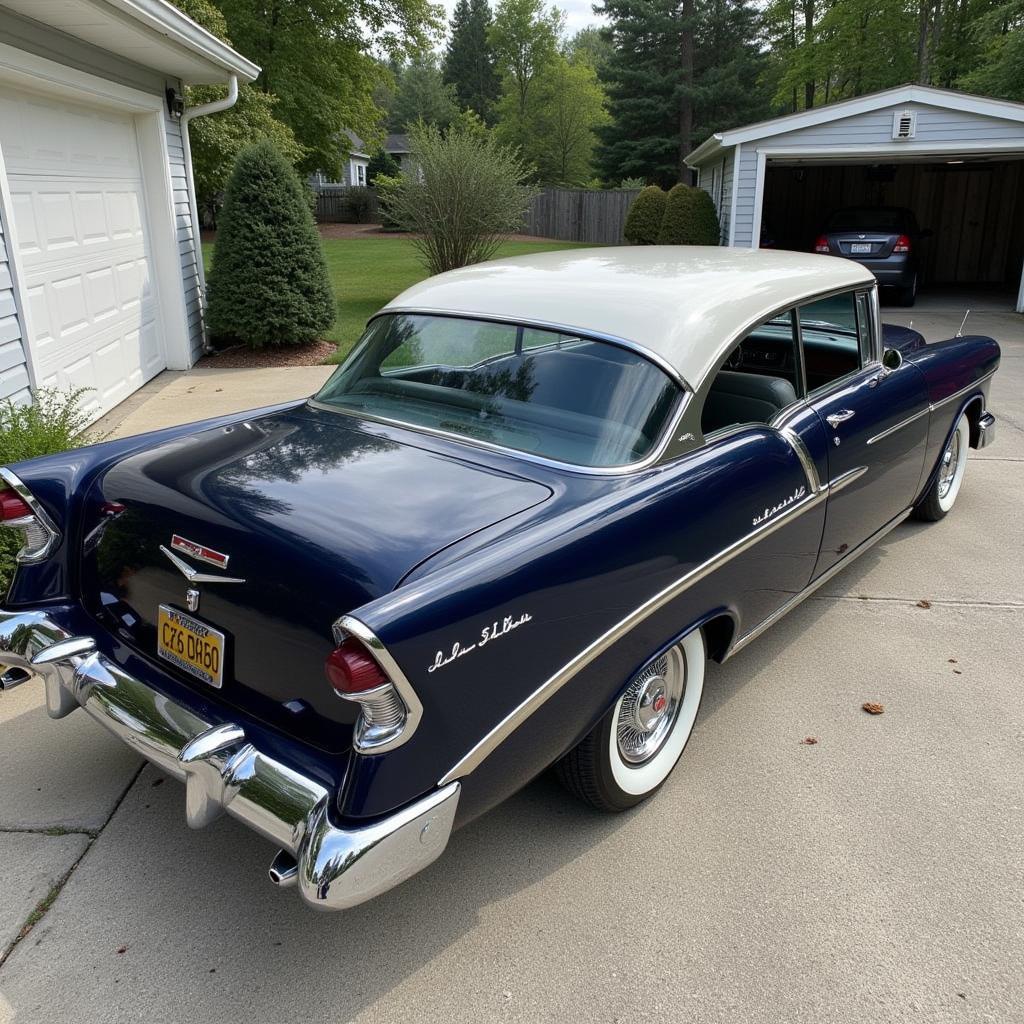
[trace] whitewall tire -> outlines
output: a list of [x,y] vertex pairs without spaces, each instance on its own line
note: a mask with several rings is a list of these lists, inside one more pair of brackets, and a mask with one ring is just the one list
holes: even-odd
[[940,458],[937,474],[925,495],[915,509],[915,517],[927,521],[937,521],[942,518],[952,509],[961,489],[966,471],[970,440],[970,427],[966,414],[961,414]]
[[702,631],[697,629],[645,667],[630,682],[611,710],[593,730],[555,766],[562,783],[579,798],[604,811],[622,811],[651,796],[671,774],[694,728],[703,690],[706,666],[705,646]]

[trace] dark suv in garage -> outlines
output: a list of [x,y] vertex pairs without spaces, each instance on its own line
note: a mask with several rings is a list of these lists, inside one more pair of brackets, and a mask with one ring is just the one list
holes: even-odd
[[837,211],[828,218],[823,232],[815,242],[814,251],[853,259],[871,271],[881,286],[896,287],[900,305],[913,306],[917,292],[920,242],[928,233],[920,229],[912,210],[896,207],[849,207]]

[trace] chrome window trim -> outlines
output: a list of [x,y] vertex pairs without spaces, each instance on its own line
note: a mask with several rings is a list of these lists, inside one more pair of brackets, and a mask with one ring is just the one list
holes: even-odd
[[691,396],[691,392],[679,392],[676,401],[676,408],[668,421],[656,446],[642,459],[633,463],[617,466],[591,467],[569,463],[460,434],[333,405],[310,398],[306,403],[314,408],[400,428],[461,443],[548,468],[589,476],[620,476],[635,473],[651,467],[659,461],[671,443],[685,412]]
[[[19,564],[36,564],[48,558],[61,539],[61,533],[43,507],[24,483],[8,467],[0,467],[0,478],[28,505],[40,526],[48,536],[46,543],[30,555],[24,555],[20,551],[15,558]],[[13,520],[9,525],[13,527],[18,523]]]
[[[660,461],[671,444],[687,409],[693,392],[683,377],[666,362],[655,354],[628,340],[579,330],[568,326],[533,320],[511,320],[482,314],[415,308],[385,308],[369,319],[367,326],[381,316],[403,314],[436,316],[489,322],[512,326],[534,327],[570,335],[580,340],[593,340],[618,346],[642,357],[662,370],[678,388],[674,409],[667,419],[659,437],[648,454],[636,462],[612,466],[588,466],[567,462],[452,432],[334,405],[310,396],[306,403],[316,409],[393,426],[469,445],[560,471],[593,476],[620,476],[645,470]],[[339,368],[344,367],[366,347],[368,340],[364,338],[349,354]]]
[[712,557],[689,571],[654,595],[598,637],[551,676],[495,726],[446,772],[437,785],[441,786],[465,776],[481,764],[485,758],[536,711],[585,668],[627,633],[678,596],[732,559],[826,499],[827,488],[812,493],[777,517],[760,525]]
[[354,636],[368,648],[398,692],[407,709],[406,723],[400,733],[384,741],[365,745],[360,745],[358,728],[353,734],[353,747],[359,754],[376,754],[392,750],[406,743],[415,732],[422,718],[423,707],[411,683],[386,647],[373,631],[358,619],[347,614],[340,617],[333,625],[334,641],[339,644],[348,636]]
[[748,334],[762,324],[771,320],[790,310],[796,310],[805,305],[841,294],[873,288],[870,282],[827,289],[819,292],[811,292],[796,302],[790,301],[776,308],[766,316],[761,316],[749,321],[740,329],[733,332],[724,345],[719,347],[712,363],[713,368],[694,390],[699,392],[712,381],[728,355],[737,344]]

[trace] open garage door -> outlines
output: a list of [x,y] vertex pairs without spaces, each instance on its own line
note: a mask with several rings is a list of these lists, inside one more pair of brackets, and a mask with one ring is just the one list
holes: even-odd
[[831,212],[846,206],[894,206],[912,209],[921,228],[932,232],[921,244],[919,269],[921,284],[924,289],[954,288],[981,292],[1014,309],[1021,284],[1024,259],[1024,160],[943,156],[930,161],[877,164],[845,162],[767,162],[762,213],[762,238],[776,247],[810,251]]

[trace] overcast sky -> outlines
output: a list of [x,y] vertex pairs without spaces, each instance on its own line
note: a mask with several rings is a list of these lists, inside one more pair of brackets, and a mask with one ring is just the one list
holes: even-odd
[[[592,11],[593,0],[555,0],[554,6],[559,7],[566,15],[566,31],[569,36],[573,35],[580,29],[589,25],[601,24],[603,20],[594,15]],[[449,21],[457,0],[441,0],[447,12],[447,17]],[[497,0],[491,0],[492,11],[496,4]]]

